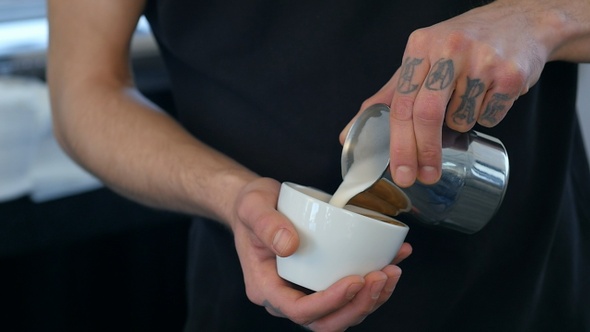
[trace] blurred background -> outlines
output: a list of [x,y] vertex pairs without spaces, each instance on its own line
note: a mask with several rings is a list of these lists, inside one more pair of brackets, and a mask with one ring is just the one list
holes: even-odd
[[[185,306],[184,281],[188,220],[186,216],[149,209],[122,198],[103,187],[101,183],[71,161],[58,146],[52,135],[50,113],[45,74],[47,42],[46,8],[44,0],[0,0],[0,309],[0,331],[182,331],[186,310]],[[174,108],[168,87],[168,80],[147,23],[143,20],[138,24],[132,47],[133,67],[139,89],[149,98],[173,113]]]
[[[186,216],[146,208],[120,197],[102,186],[100,182],[75,164],[63,153],[53,138],[45,77],[47,41],[47,26],[44,0],[0,0],[0,308],[0,331],[178,331],[182,329],[185,314],[184,279],[188,220]],[[132,45],[132,61],[138,88],[149,98],[174,115],[174,107],[170,94],[167,77],[147,23],[142,19],[138,25]],[[590,152],[590,65],[581,65],[578,105],[587,147]]]

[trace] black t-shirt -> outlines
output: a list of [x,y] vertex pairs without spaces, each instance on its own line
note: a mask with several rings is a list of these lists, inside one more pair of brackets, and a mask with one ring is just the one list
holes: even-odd
[[[179,120],[195,136],[262,175],[282,181],[291,181],[333,192],[341,181],[339,133],[357,111],[362,101],[377,91],[399,67],[408,36],[413,30],[445,20],[484,2],[471,0],[353,1],[153,1],[148,1],[146,12],[170,73]],[[407,239],[413,246],[414,254],[400,265],[404,273],[391,300],[351,331],[576,331],[590,330],[590,179],[575,112],[576,64],[549,63],[537,85],[517,101],[503,122],[493,128],[475,128],[503,140],[510,157],[510,181],[503,204],[495,218],[481,231],[473,235],[441,231],[408,221],[410,229]],[[188,280],[190,308],[187,329],[198,331],[264,331],[297,329],[285,319],[276,319],[247,300],[231,235],[213,222],[196,222],[192,229]]]

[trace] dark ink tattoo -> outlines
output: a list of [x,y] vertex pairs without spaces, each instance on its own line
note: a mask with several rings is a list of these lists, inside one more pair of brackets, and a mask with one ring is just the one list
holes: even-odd
[[280,309],[279,307],[276,307],[269,302],[268,300],[264,300],[262,304],[264,307],[276,316],[279,317],[287,317]]
[[481,117],[480,116],[481,120],[485,121],[493,125],[497,124],[499,121],[499,117],[506,111],[508,102],[511,100],[508,94],[494,93],[491,99],[485,109]]
[[412,79],[413,81],[415,71],[415,67],[422,63],[423,59],[413,58],[408,57],[404,62],[401,69],[401,74],[398,81],[397,87],[397,91],[403,94],[407,94],[417,90],[419,84],[412,84]]
[[475,122],[474,113],[475,115],[476,101],[477,97],[481,95],[484,92],[485,86],[479,79],[471,79],[467,76],[467,85],[465,93],[461,97],[462,101],[458,108],[454,113],[452,117],[454,122],[458,124],[471,124]]
[[454,64],[452,60],[442,58],[437,61],[434,65],[430,73],[427,78],[425,85],[429,90],[433,90],[435,91],[442,90],[448,87],[454,79]]

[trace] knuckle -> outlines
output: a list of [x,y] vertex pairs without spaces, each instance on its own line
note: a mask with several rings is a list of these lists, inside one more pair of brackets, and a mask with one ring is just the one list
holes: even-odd
[[375,309],[374,306],[376,306],[372,304],[372,305],[363,306],[363,307],[359,309],[357,313],[359,317],[363,319],[373,313]]
[[375,103],[372,98],[369,98],[362,102],[361,107],[360,105],[360,110],[364,110],[371,106],[375,104]]
[[276,221],[272,210],[260,209],[261,204],[264,200],[263,194],[257,191],[252,191],[242,197],[236,207],[236,212],[238,219],[242,221],[259,239],[268,243],[272,241],[272,237],[276,227],[275,225]]
[[424,45],[428,44],[428,41],[430,37],[430,33],[428,28],[421,28],[416,30],[415,30],[409,35],[408,40],[408,47],[414,47],[417,49],[421,49],[421,46]]
[[497,75],[498,69],[503,66],[504,60],[499,56],[495,50],[493,50],[489,47],[485,47],[482,49],[480,49],[476,58],[476,66],[477,74],[474,76],[487,77],[491,77]]
[[[385,102],[379,98],[372,97],[368,99],[367,99],[361,103],[359,110],[359,112],[355,115],[357,115],[369,108],[378,104],[383,104],[390,108],[391,110],[390,103],[391,102]],[[387,99],[390,101],[391,99],[392,98]]]
[[462,30],[454,30],[449,32],[446,37],[444,41],[444,45],[445,51],[449,54],[454,54],[458,52],[463,52],[469,48],[470,46],[474,44],[474,40],[469,34]]
[[427,165],[431,165],[435,162],[439,163],[438,162],[440,159],[440,147],[436,147],[435,144],[425,144],[419,152],[420,165],[421,164]]
[[444,116],[444,112],[446,103],[442,102],[440,96],[431,94],[432,95],[420,97],[419,103],[417,101],[413,116],[416,120],[426,124],[437,124],[442,123]]
[[[260,305],[264,305],[262,297],[260,296],[260,292],[252,286],[248,284],[246,284],[246,295],[249,301],[250,301],[255,304]],[[268,311],[268,306],[267,309]]]
[[414,97],[409,97],[401,96],[395,100],[391,107],[391,115],[392,119],[399,121],[408,121],[412,120],[412,116],[414,104]]
[[498,71],[498,76],[495,80],[498,86],[505,90],[519,92],[526,88],[526,84],[528,77],[526,70],[516,63],[511,62],[504,65],[502,70]]
[[267,243],[272,243],[273,237],[275,230],[275,219],[273,214],[269,211],[270,212],[263,212],[259,214],[257,219],[252,226],[254,233],[260,238]]
[[318,324],[317,322],[314,322],[310,319],[309,318],[297,313],[287,312],[285,312],[285,315],[292,321],[299,325],[306,327],[308,327],[313,324],[314,326]]
[[398,161],[404,159],[415,158],[413,155],[413,151],[410,147],[409,144],[404,144],[403,142],[400,144],[395,144],[395,145],[391,147],[391,155],[395,157]]
[[256,198],[251,193],[247,193],[249,194],[240,195],[236,201],[235,208],[235,212],[237,216],[240,220],[247,221],[253,213],[253,208],[254,204],[253,203]]

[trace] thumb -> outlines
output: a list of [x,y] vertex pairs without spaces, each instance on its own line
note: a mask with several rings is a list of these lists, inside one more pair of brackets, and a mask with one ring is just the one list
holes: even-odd
[[238,219],[252,232],[254,237],[264,246],[272,250],[276,255],[283,256],[289,256],[295,252],[299,244],[299,237],[293,225],[283,214],[276,210],[277,201],[280,188],[280,184],[275,180],[267,178],[261,178],[247,185],[242,192],[237,204]]
[[298,246],[299,242],[297,234],[293,229],[287,228],[279,228],[274,234],[272,243],[272,247],[276,254],[283,257],[288,256],[294,253]]

